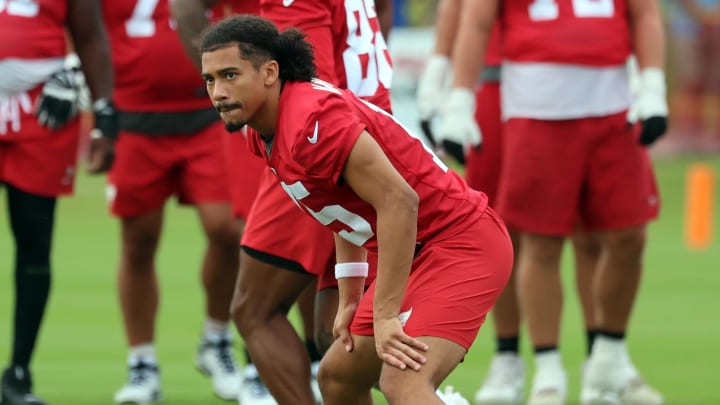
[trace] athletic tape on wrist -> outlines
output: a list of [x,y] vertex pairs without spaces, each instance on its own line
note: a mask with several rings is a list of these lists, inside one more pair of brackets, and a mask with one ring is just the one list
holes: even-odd
[[339,263],[335,265],[335,275],[336,279],[344,278],[349,277],[367,277],[369,272],[369,267],[368,263],[364,262],[348,262],[344,263]]

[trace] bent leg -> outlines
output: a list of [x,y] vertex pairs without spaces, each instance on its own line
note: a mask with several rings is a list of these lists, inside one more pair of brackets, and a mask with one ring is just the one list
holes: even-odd
[[429,350],[425,353],[426,363],[417,371],[407,369],[401,370],[383,363],[380,379],[380,388],[390,404],[395,405],[433,404],[442,405],[442,400],[436,395],[435,391],[445,379],[463,359],[466,353],[465,347],[446,339],[428,336],[416,338],[429,345]]
[[232,304],[232,316],[259,373],[261,378],[277,401],[282,404],[310,405],[315,403],[310,386],[310,365],[305,346],[287,317],[288,311],[306,287],[314,279],[312,275],[287,270],[259,261],[241,250],[241,265]]
[[351,335],[355,346],[353,351],[348,353],[340,341],[335,341],[324,356],[319,369],[318,377],[324,405],[372,405],[371,389],[379,381],[382,362],[376,353],[374,338],[370,336]]

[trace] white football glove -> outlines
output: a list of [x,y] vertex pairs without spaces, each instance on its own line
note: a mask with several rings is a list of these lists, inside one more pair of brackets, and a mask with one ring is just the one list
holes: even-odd
[[668,106],[666,96],[666,85],[664,72],[658,68],[647,68],[637,72],[637,66],[633,67],[634,63],[631,59],[628,65],[630,80],[630,87],[633,100],[627,115],[628,122],[632,124],[640,121],[642,126],[639,142],[644,145],[650,145],[667,132],[668,122]]
[[80,107],[80,100],[82,88],[85,84],[83,74],[77,69],[64,69],[53,74],[45,83],[37,102],[36,116],[39,124],[53,130],[60,128],[66,124],[77,115]]
[[449,59],[445,55],[433,54],[430,58],[423,72],[418,81],[418,85],[416,97],[420,122],[420,127],[427,139],[433,147],[437,147],[437,142],[431,128],[431,121],[434,116],[441,112],[443,100],[446,95],[447,89],[447,82],[451,67]]
[[421,120],[429,120],[440,111],[446,90],[446,82],[450,69],[450,61],[446,56],[434,54],[430,58],[423,72],[418,81],[417,96],[418,113]]
[[444,149],[449,154],[459,161],[461,164],[465,164],[465,157],[467,149],[471,147],[478,147],[482,142],[482,137],[480,129],[475,120],[475,112],[476,106],[474,93],[471,89],[465,88],[453,88],[450,93],[445,103],[439,135]]

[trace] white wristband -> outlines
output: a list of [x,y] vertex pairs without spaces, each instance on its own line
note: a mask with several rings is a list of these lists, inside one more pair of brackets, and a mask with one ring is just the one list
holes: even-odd
[[345,263],[339,263],[335,265],[335,275],[336,279],[344,278],[349,277],[367,277],[369,270],[369,266],[367,262],[347,262]]

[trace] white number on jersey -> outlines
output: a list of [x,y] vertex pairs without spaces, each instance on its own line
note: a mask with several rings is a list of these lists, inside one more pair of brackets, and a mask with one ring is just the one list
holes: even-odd
[[138,0],[133,10],[131,18],[125,22],[125,26],[128,37],[150,37],[154,35],[156,29],[155,22],[152,17],[158,4],[158,0]]
[[386,43],[379,30],[374,29],[371,20],[378,26],[376,11],[373,0],[345,0],[346,18],[348,30],[347,49],[342,53],[347,77],[348,89],[361,98],[375,95],[380,84],[389,89],[392,81],[392,68]]
[[32,0],[0,0],[0,13],[5,12],[9,15],[25,17],[36,17],[39,13],[39,5],[36,1]]
[[14,95],[7,97],[0,96],[0,136],[7,135],[9,130],[10,131],[17,133],[21,131],[21,117],[23,113],[28,114],[32,112],[33,107],[32,102],[27,92],[21,92]]
[[301,200],[311,194],[300,181],[289,185],[281,181],[281,186],[298,206],[303,205],[301,206],[322,224],[326,226],[335,221],[341,222],[352,231],[342,230],[337,234],[355,245],[361,246],[374,236],[370,223],[361,216],[351,212],[341,206],[336,204],[323,207],[319,212],[315,212],[303,204]]
[[[615,13],[613,0],[572,0],[573,12],[576,17],[581,18],[611,18]],[[529,7],[530,19],[537,21],[544,21],[557,19],[559,15],[559,8],[556,0],[535,0]]]

